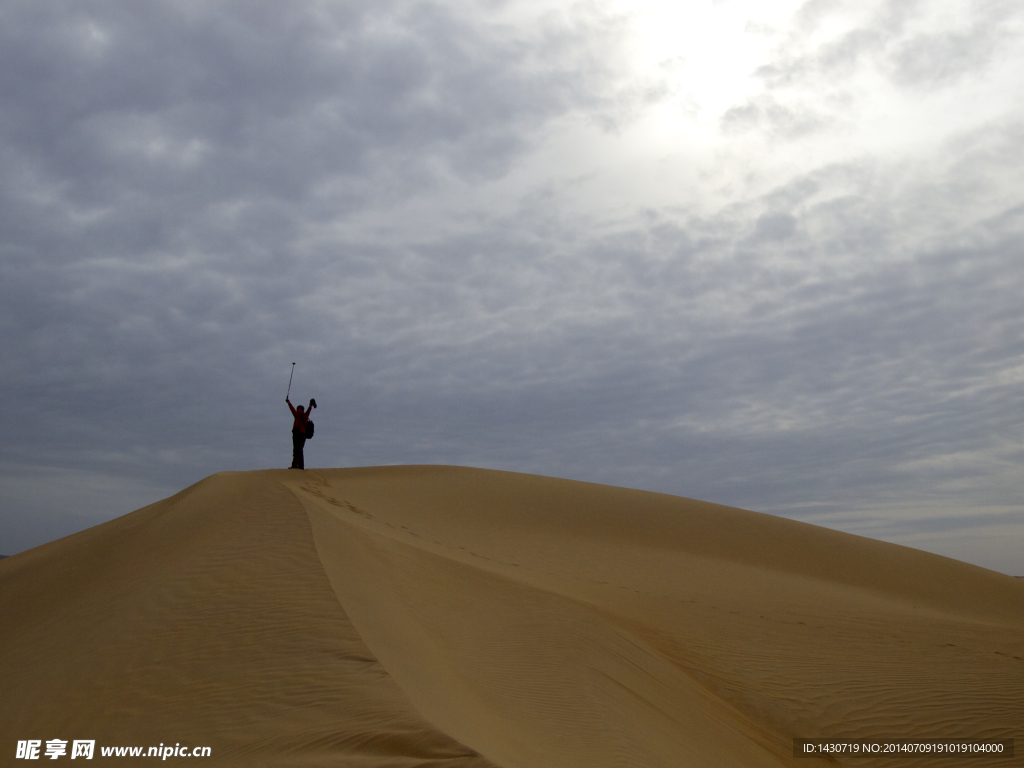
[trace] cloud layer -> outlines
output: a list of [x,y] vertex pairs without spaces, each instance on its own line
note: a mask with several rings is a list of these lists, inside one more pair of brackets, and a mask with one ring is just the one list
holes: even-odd
[[[721,204],[693,205],[702,187],[609,210],[600,191],[617,185],[596,145],[628,155],[646,114],[687,98],[658,74],[630,69],[630,17],[598,5],[543,9],[511,3],[395,2],[7,4],[0,13],[0,314],[5,408],[0,449],[0,551],[9,554],[171,493],[213,471],[286,465],[290,419],[281,398],[294,360],[296,400],[316,396],[318,429],[307,455],[312,467],[425,462],[497,467],[658,490],[807,519],[1024,574],[1024,451],[1023,188],[1021,91],[999,91],[1004,53],[1021,26],[1012,4],[944,4],[945,15],[905,3],[883,3],[847,19],[851,6],[814,0],[793,13],[750,80],[753,90],[718,114],[692,117],[713,126],[718,159],[695,174]],[[941,108],[950,93],[984,104],[967,123],[955,112],[920,143],[858,133],[858,116],[892,107],[919,116]],[[884,85],[878,101],[863,86],[873,78]],[[587,163],[554,150],[575,144]]]

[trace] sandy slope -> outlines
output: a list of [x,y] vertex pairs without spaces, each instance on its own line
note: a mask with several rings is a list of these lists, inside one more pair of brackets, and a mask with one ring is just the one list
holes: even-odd
[[1015,579],[936,556],[759,514],[669,496],[517,474],[444,467],[392,467],[372,469],[220,473],[152,507],[0,562],[0,680],[0,757],[24,738],[94,738],[101,744],[199,743],[213,747],[213,764],[380,766],[814,766],[818,761],[791,758],[793,736],[1012,736],[1024,753],[1024,584]]

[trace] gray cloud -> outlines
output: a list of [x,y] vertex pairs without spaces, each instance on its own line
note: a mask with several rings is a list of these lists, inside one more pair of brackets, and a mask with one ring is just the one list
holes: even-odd
[[[107,387],[130,370],[153,370],[152,387],[168,373],[159,366],[171,347],[186,341],[199,360],[214,355],[231,366],[252,337],[266,339],[279,331],[282,311],[318,290],[315,270],[329,264],[350,279],[372,270],[379,253],[341,254],[324,254],[319,264],[296,245],[311,222],[338,218],[436,185],[437,165],[478,178],[501,172],[522,148],[529,132],[553,114],[598,103],[599,71],[570,25],[551,24],[540,41],[490,36],[452,16],[443,6],[403,4],[255,6],[106,4],[91,6],[88,15],[77,6],[8,5],[6,17],[3,154],[11,170],[3,187],[5,300],[12,343],[5,351],[14,371],[42,371],[47,383],[66,375],[83,386]],[[248,338],[223,354],[224,338]]]
[[804,105],[790,106],[781,103],[769,94],[764,94],[751,99],[740,105],[729,108],[720,119],[721,130],[727,135],[735,135],[758,130],[775,140],[794,141],[807,137],[828,127],[834,122],[832,117],[818,109]]
[[952,83],[968,75],[983,71],[997,54],[1000,45],[1007,37],[1006,33],[989,25],[980,23],[966,32],[918,35],[895,46],[886,59],[887,68],[894,80],[901,85],[912,87],[936,87]]
[[906,91],[929,92],[961,83],[966,78],[978,78],[1020,40],[1019,23],[1022,12],[1018,4],[1003,2],[968,2],[960,5],[970,20],[940,29],[920,22],[921,12],[933,9],[922,3],[887,0],[861,25],[822,40],[815,36],[827,18],[846,9],[848,3],[820,0],[810,0],[797,11],[793,28],[776,49],[770,60],[757,68],[754,74],[764,83],[764,92],[728,109],[721,118],[723,130],[734,133],[758,129],[777,139],[792,140],[840,123],[841,119],[856,116],[856,105],[862,97],[857,77],[875,74]]
[[[465,22],[442,5],[428,3],[203,5],[151,4],[144,7],[114,2],[89,6],[13,4],[4,18],[4,120],[7,152],[20,171],[19,200],[26,184],[64,207],[49,212],[95,219],[89,232],[134,221],[136,239],[124,244],[131,249],[173,240],[176,223],[159,202],[175,201],[174,216],[203,217],[213,229],[228,215],[262,217],[302,204],[304,214],[331,215],[431,185],[438,162],[449,171],[477,178],[503,173],[534,129],[552,116],[577,107],[597,107],[604,76],[600,63],[581,41],[586,36],[569,22],[549,25],[543,38],[526,40]],[[579,20],[588,33],[595,24]]]
[[[574,213],[572,184],[527,189],[515,207],[452,214],[430,202],[461,188],[470,199],[527,157],[551,123],[573,114],[614,130],[651,94],[622,81],[614,66],[619,21],[593,9],[537,21],[528,33],[441,3],[257,4],[10,4],[0,14],[0,329],[0,383],[10,406],[0,416],[0,552],[9,553],[167,494],[214,471],[285,465],[289,416],[280,397],[296,360],[295,398],[318,397],[318,431],[309,451],[311,466],[438,462],[513,469],[653,489],[812,519],[826,514],[869,536],[953,530],[960,524],[934,513],[885,518],[886,504],[959,504],[985,519],[1018,521],[1022,450],[1022,272],[1021,122],[990,125],[950,142],[939,155],[891,162],[865,159],[824,166],[712,214],[667,207],[614,226]],[[762,98],[722,119],[738,131],[758,127],[792,142],[820,114]],[[879,53],[863,40],[824,65],[835,69]],[[410,202],[423,201],[424,219],[406,218]]]
[[759,66],[755,72],[767,85],[774,88],[792,85],[809,78],[830,77],[846,77],[854,73],[865,57],[884,48],[888,38],[895,36],[896,30],[856,29],[846,33],[837,40],[825,43],[808,53],[788,52],[785,46],[774,62]]

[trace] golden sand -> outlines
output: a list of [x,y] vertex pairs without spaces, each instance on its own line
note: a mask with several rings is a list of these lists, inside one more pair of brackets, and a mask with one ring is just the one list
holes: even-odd
[[[19,739],[95,739],[98,745],[208,744],[213,754],[201,764],[252,766],[441,766],[518,768],[631,766],[956,765],[951,759],[825,760],[792,758],[793,737],[1013,738],[1024,755],[1024,582],[943,557],[770,516],[667,495],[505,472],[449,467],[388,467],[363,469],[218,473],[164,501],[88,530],[0,561],[0,765]],[[1024,756],[985,763],[1024,766]]]

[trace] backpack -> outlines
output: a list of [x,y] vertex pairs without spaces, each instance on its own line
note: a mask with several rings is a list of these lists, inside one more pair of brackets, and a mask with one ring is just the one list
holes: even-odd
[[312,438],[314,434],[314,424],[311,420],[307,420],[305,428],[305,437],[307,440]]

